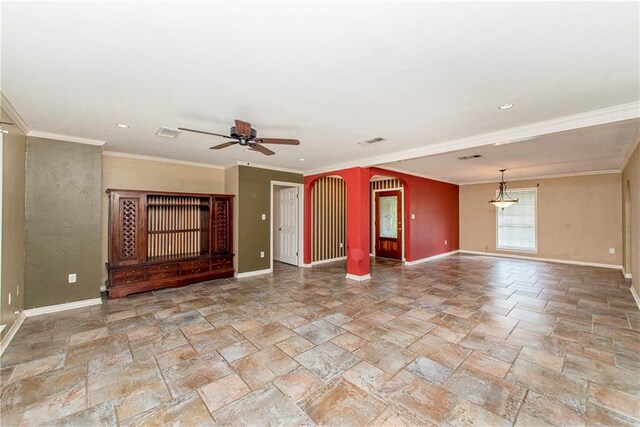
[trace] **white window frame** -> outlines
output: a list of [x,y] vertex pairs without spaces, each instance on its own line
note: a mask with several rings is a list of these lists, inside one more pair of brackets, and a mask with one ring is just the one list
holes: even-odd
[[[528,249],[508,247],[499,245],[499,210],[503,208],[496,207],[495,222],[495,229],[496,249],[497,251],[516,252],[533,254],[537,254],[538,250],[538,200],[537,188],[513,188],[512,192],[521,191],[532,191],[534,194],[534,207],[535,211],[533,224],[534,228],[535,249]],[[496,191],[496,196],[498,195],[498,191]]]

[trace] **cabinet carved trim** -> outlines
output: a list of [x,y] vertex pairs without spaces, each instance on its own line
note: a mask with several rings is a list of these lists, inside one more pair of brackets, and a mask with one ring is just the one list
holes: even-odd
[[136,244],[137,230],[138,224],[137,222],[138,200],[125,198],[120,200],[122,214],[121,247],[121,257],[123,260],[136,258],[137,252]]
[[121,297],[133,293],[169,287],[175,287],[222,277],[233,277],[232,228],[232,216],[233,195],[190,193],[153,192],[109,189],[110,208],[109,213],[109,260],[107,267],[109,273],[108,290],[109,298]]

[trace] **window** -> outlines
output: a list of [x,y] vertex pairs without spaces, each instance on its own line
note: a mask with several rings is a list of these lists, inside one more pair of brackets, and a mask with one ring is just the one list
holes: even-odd
[[496,207],[497,215],[497,249],[533,252],[537,252],[536,223],[536,189],[519,189],[515,190],[509,190],[509,194],[512,198],[519,199],[519,203],[503,209]]

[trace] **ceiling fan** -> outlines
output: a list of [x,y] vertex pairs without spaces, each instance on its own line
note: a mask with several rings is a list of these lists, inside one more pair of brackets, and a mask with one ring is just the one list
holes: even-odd
[[261,144],[299,145],[300,141],[296,139],[268,138],[258,138],[256,130],[252,128],[250,123],[239,120],[235,120],[235,126],[231,127],[230,131],[230,135],[226,135],[193,129],[178,127],[179,130],[184,131],[208,135],[212,135],[234,140],[234,141],[223,143],[209,148],[212,149],[221,149],[235,145],[245,146],[252,150],[257,151],[265,155],[272,155],[276,153]]

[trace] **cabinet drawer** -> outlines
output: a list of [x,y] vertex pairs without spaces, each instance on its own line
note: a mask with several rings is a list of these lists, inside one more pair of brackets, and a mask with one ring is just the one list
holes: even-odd
[[144,268],[130,268],[132,269],[128,269],[116,270],[111,272],[111,276],[113,279],[117,279],[130,277],[135,276],[144,276],[145,271]]
[[182,275],[194,274],[209,271],[209,266],[207,265],[205,266],[195,267],[186,269],[182,269]]
[[204,268],[208,269],[210,263],[210,259],[206,258],[208,259],[202,259],[191,261],[184,262],[180,263],[180,267],[183,272],[190,269]]
[[211,264],[211,268],[212,270],[225,269],[232,268],[234,262],[230,259],[221,259],[219,260],[212,260]]
[[163,265],[151,266],[147,268],[147,273],[151,275],[154,274],[159,274],[179,271],[180,267],[180,264],[174,263],[176,264],[169,264]]
[[131,283],[144,282],[145,278],[143,274],[136,276],[127,276],[123,277],[115,278],[112,279],[111,284],[115,285],[122,284]]

